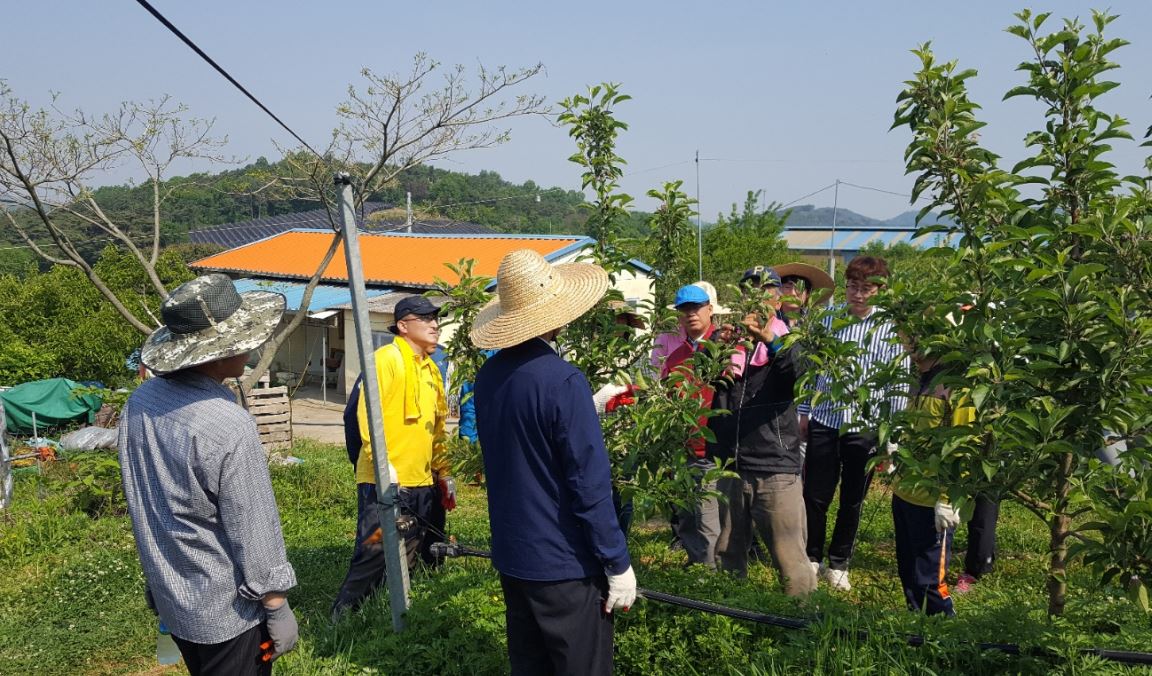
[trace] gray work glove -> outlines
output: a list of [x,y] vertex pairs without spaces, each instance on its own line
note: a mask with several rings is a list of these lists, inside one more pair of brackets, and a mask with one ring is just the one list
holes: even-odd
[[299,631],[297,620],[286,599],[279,607],[272,609],[265,607],[267,629],[273,644],[271,660],[273,660],[294,649],[299,637]]

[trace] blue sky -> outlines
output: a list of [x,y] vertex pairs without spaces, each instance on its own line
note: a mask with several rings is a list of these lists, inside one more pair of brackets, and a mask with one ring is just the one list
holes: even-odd
[[[930,39],[938,56],[979,70],[972,97],[985,106],[984,144],[1011,161],[1022,157],[1021,137],[1039,124],[1041,108],[1021,99],[1000,102],[1003,92],[1021,81],[1014,65],[1028,56],[1025,43],[1003,31],[1015,9],[1025,7],[1089,19],[1091,3],[1050,0],[1045,5],[989,0],[950,3],[893,1],[666,3],[623,2],[540,3],[484,2],[394,3],[381,2],[307,3],[205,0],[153,0],[153,4],[310,142],[321,145],[337,122],[334,110],[365,65],[382,74],[406,69],[419,50],[446,64],[523,66],[543,61],[548,72],[527,86],[554,102],[604,80],[617,81],[635,98],[616,111],[632,128],[623,135],[618,152],[629,162],[623,186],[645,210],[653,206],[643,193],[667,180],[683,179],[689,195],[697,192],[694,152],[701,152],[699,191],[705,221],[753,189],[764,189],[769,200],[788,202],[838,179],[902,193],[910,188],[900,157],[909,137],[903,130],[889,132],[896,94],[918,65],[908,49]],[[20,97],[41,106],[59,91],[61,106],[95,112],[113,110],[120,101],[172,95],[198,116],[215,118],[217,132],[229,135],[229,152],[242,157],[277,156],[272,140],[289,145],[290,137],[131,0],[10,3],[0,48],[0,74]],[[539,117],[512,122],[512,142],[500,148],[459,154],[438,166],[461,171],[496,170],[506,179],[577,189],[580,169],[565,160],[575,148],[564,130]],[[1110,8],[1121,15],[1110,31],[1135,43],[1116,53],[1122,87],[1104,98],[1105,108],[1128,117],[1139,135],[1152,123],[1152,35],[1152,4],[1146,0],[1112,0]],[[908,209],[907,198],[841,187],[839,205],[884,219]],[[1125,170],[1136,171],[1146,153],[1128,146],[1112,157]],[[802,202],[831,206],[833,190]],[[183,169],[212,170],[206,164]]]

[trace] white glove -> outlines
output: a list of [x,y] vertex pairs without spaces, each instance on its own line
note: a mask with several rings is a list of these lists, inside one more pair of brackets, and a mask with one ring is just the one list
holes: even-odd
[[895,443],[890,441],[886,443],[886,452],[889,457],[885,462],[886,466],[885,470],[887,474],[893,474],[896,470],[894,459],[892,457],[898,452],[899,446]]
[[609,383],[598,390],[593,396],[593,400],[597,414],[602,415],[605,413],[606,405],[612,398],[626,391],[628,386]]
[[610,613],[615,609],[619,608],[627,611],[635,601],[637,594],[637,581],[633,570],[631,566],[621,574],[607,576],[609,588],[608,595],[605,605],[605,612]]
[[937,532],[944,532],[958,526],[960,521],[959,513],[954,506],[941,500],[936,502],[934,509],[935,524]]
[[453,477],[449,476],[445,476],[440,479],[442,489],[443,489],[446,494],[446,498],[454,503],[456,498],[456,485]]

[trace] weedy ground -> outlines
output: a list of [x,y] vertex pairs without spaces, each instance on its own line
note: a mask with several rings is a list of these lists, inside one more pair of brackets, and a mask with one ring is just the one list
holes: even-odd
[[[1055,620],[1045,614],[1043,525],[1014,505],[1004,505],[999,530],[1001,553],[996,572],[956,601],[958,616],[951,620],[918,616],[905,611],[895,570],[889,492],[877,481],[865,506],[849,594],[822,590],[803,604],[783,596],[770,566],[755,563],[746,581],[684,565],[684,553],[670,549],[668,527],[656,519],[636,528],[629,543],[642,587],[767,613],[818,619],[808,630],[779,629],[643,601],[616,619],[616,661],[618,674],[979,674],[983,673],[1074,674],[1141,673],[1081,652],[1091,647],[1152,651],[1152,620],[1115,589],[1102,587],[1084,570],[1073,568],[1068,612]],[[155,661],[156,620],[144,605],[142,579],[128,519],[116,499],[104,500],[94,513],[90,493],[116,487],[85,484],[111,481],[104,465],[89,457],[35,474],[24,470],[18,477],[14,507],[0,516],[0,674],[180,674],[183,668],[160,668]],[[302,627],[299,649],[277,662],[277,674],[505,674],[503,609],[498,578],[486,559],[450,559],[439,569],[413,571],[411,605],[404,634],[393,635],[385,593],[336,625],[329,624],[329,607],[346,570],[355,528],[355,494],[351,468],[341,447],[301,441],[292,451],[306,462],[272,470],[290,558],[300,583],[289,595]],[[464,485],[448,529],[461,543],[486,549],[488,531],[484,489]],[[1025,649],[1023,657],[979,648],[978,643],[1017,643]],[[925,637],[922,647],[908,646],[908,634]],[[955,541],[958,556],[966,545],[963,527]]]

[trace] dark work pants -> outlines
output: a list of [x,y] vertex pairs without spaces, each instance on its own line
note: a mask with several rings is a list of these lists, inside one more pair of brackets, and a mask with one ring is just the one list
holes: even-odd
[[811,420],[809,426],[808,446],[805,460],[804,497],[807,519],[807,555],[812,562],[822,562],[825,551],[827,513],[839,484],[840,501],[832,536],[827,548],[828,567],[837,570],[847,570],[853,552],[864,499],[872,478],[872,472],[866,469],[868,462],[875,453],[875,435],[854,433],[841,436],[838,430]]
[[[386,560],[377,509],[377,490],[375,484],[361,483],[357,485],[357,521],[356,544],[346,577],[333,605],[333,612],[356,608],[384,583],[386,571]],[[401,522],[407,523],[407,532],[401,534],[409,570],[413,569],[419,559],[432,566],[436,563],[429,550],[431,544],[442,541],[446,518],[437,486],[400,488],[400,506]]]
[[265,676],[272,674],[272,661],[265,662],[261,659],[263,652],[259,647],[262,642],[270,640],[266,625],[262,623],[249,629],[230,640],[215,644],[198,644],[173,636],[191,676]]
[[936,531],[934,509],[910,503],[897,496],[893,496],[892,507],[896,548],[897,567],[906,602],[910,610],[931,615],[935,614],[956,615],[945,579],[951,554],[954,529],[949,529],[943,533]]
[[998,501],[979,494],[976,499],[972,518],[967,522],[968,544],[964,564],[964,572],[978,579],[982,576],[992,572],[996,555],[996,527],[1000,505]]
[[603,606],[607,593],[607,578],[599,577],[549,582],[528,581],[500,574],[506,607],[507,642],[512,676],[595,676],[612,674],[613,668],[613,615],[604,612]]

